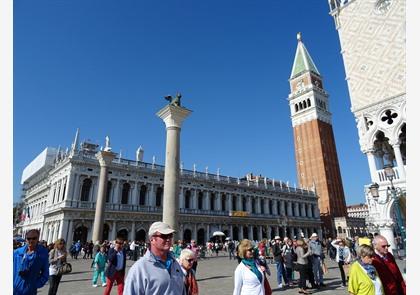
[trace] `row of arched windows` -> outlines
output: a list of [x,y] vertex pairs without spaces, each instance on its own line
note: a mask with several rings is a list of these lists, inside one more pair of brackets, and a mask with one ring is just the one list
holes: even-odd
[[305,109],[311,106],[311,101],[309,98],[307,99],[295,104],[295,112],[297,112],[301,110]]

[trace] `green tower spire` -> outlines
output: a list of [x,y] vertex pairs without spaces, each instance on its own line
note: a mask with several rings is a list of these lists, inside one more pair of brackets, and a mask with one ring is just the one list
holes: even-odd
[[301,34],[300,31],[297,35],[298,45],[297,47],[293,65],[291,74],[290,78],[293,78],[304,72],[309,71],[310,71],[320,76],[320,74],[313,61],[306,48],[303,43]]

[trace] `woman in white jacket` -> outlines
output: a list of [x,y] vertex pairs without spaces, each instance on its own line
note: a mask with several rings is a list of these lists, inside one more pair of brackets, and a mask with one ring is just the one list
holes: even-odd
[[243,259],[238,265],[235,271],[234,284],[234,288],[233,295],[265,295],[264,285],[265,278],[264,273],[265,269],[254,259],[254,250],[252,244],[250,240],[245,239],[239,244],[238,251],[238,256]]
[[331,245],[337,249],[336,254],[336,261],[340,270],[341,277],[342,281],[342,286],[345,287],[346,285],[346,275],[343,266],[351,263],[352,257],[350,250],[346,245],[343,239],[337,239],[333,241],[332,241]]

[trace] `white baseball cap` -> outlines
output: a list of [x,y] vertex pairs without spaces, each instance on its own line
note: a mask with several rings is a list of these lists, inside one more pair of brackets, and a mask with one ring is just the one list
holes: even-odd
[[154,235],[157,231],[158,232],[162,234],[170,234],[176,231],[173,229],[167,224],[163,222],[157,221],[159,222],[155,222],[150,226],[149,231],[148,233],[149,237]]
[[318,237],[317,233],[313,233],[310,238],[313,239],[311,238]]

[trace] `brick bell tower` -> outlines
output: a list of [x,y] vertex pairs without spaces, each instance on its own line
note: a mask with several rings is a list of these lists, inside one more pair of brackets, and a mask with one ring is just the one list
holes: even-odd
[[335,235],[334,217],[347,217],[345,199],[334,137],[329,109],[328,93],[324,90],[322,78],[320,74],[302,41],[301,33],[297,33],[298,43],[291,74],[289,80],[291,91],[288,97],[294,134],[294,140],[298,182],[301,187],[309,188],[314,186],[319,197],[318,204],[323,225],[324,236]]

